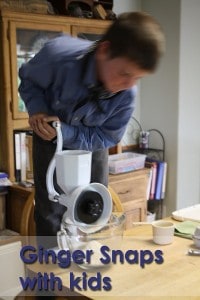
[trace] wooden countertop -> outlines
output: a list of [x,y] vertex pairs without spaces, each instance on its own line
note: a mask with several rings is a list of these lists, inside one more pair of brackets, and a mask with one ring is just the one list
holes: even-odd
[[[97,275],[97,272],[100,272],[102,277],[110,277],[112,288],[110,291],[104,291],[103,287],[100,291],[93,291],[89,288],[85,291],[75,290],[80,294],[93,299],[131,299],[147,299],[154,300],[163,299],[168,300],[177,299],[190,299],[195,300],[200,299],[200,256],[189,256],[187,252],[189,248],[194,248],[193,240],[186,239],[174,236],[174,242],[169,245],[162,246],[154,244],[152,240],[151,225],[138,225],[125,232],[121,249],[124,254],[129,250],[133,250],[138,253],[138,261],[132,264],[126,262],[122,264],[118,262],[110,267],[102,268],[93,272],[81,269],[77,266],[72,264],[71,268],[63,269],[53,266],[52,272],[61,278],[63,287],[70,288],[70,273],[73,272],[74,276],[83,276],[83,272],[86,272],[87,278]],[[156,251],[162,250],[162,256],[164,260],[161,264],[156,263]],[[144,251],[146,251],[145,260],[153,260],[142,267],[140,257],[144,256]],[[47,272],[52,268],[48,265]],[[32,266],[32,270],[37,267]]]

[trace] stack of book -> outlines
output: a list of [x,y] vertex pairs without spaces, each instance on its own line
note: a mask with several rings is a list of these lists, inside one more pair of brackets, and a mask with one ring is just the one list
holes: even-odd
[[148,158],[146,158],[145,165],[145,167],[150,168],[150,175],[149,184],[147,192],[147,199],[150,200],[159,200],[164,199],[166,190],[167,167],[167,162],[165,161]]
[[6,191],[6,187],[12,185],[12,182],[9,180],[8,175],[8,174],[4,172],[0,172],[0,192],[2,192]]
[[32,131],[28,129],[23,129],[25,130],[15,130],[14,133],[14,138],[15,158],[15,178],[16,182],[23,182],[28,181],[32,182],[33,180],[33,173],[32,152]]

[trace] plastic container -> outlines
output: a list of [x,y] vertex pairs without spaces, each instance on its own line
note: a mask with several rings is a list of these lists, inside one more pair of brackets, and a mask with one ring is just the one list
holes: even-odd
[[111,155],[109,157],[109,173],[114,174],[122,173],[144,168],[145,163],[146,155],[137,153],[128,152],[124,153]]

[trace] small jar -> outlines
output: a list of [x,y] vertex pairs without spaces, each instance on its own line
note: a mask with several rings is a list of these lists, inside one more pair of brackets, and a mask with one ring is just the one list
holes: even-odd
[[139,147],[142,149],[148,149],[149,147],[149,132],[147,131],[142,131],[140,132],[139,141]]

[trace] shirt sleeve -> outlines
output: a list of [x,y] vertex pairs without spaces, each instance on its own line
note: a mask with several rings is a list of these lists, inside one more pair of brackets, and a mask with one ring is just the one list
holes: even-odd
[[117,110],[114,111],[101,126],[92,127],[88,127],[83,125],[75,126],[67,125],[66,123],[62,123],[62,127],[63,141],[64,147],[74,149],[81,149],[91,151],[93,151],[105,148],[109,148],[114,146],[121,141],[127,125],[133,113],[135,104],[135,96],[136,90],[135,88],[128,92],[122,93],[121,98],[121,103]]
[[72,37],[68,35],[64,35],[48,41],[43,47],[30,61],[25,64],[23,64],[19,70],[19,75],[21,82],[19,88],[19,92],[26,106],[29,115],[32,115],[36,113],[47,113],[52,110],[48,107],[49,103],[46,101],[45,92],[48,88],[54,81],[55,77],[55,70],[59,68],[60,63],[62,67],[62,57],[65,57],[66,53],[73,56],[73,53],[76,52],[76,55],[81,54],[85,49],[91,45],[91,41],[83,40]]
[[19,88],[19,92],[26,106],[29,115],[32,115],[36,113],[48,113],[48,105],[45,101],[45,97],[44,95],[45,91],[51,83],[53,79],[53,68],[52,64],[49,59],[50,55],[47,50],[47,47],[44,46],[40,52],[26,64],[23,64],[19,70],[19,75],[21,82]]

